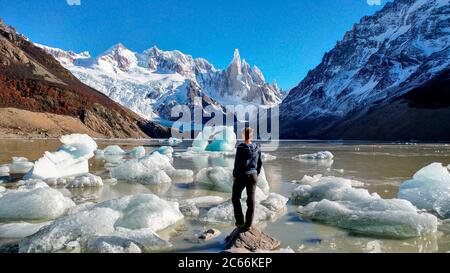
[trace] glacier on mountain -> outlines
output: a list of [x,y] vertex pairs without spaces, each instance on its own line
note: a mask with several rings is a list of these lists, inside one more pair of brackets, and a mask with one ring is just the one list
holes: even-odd
[[263,105],[270,106],[279,104],[281,100],[281,91],[276,82],[268,84],[259,68],[255,66],[251,67],[246,61],[241,59],[239,51],[235,50],[233,60],[227,69],[221,70],[216,68],[206,60],[202,58],[194,58],[179,51],[164,51],[154,47],[139,53],[133,52],[120,43],[96,57],[90,57],[89,53],[85,52],[79,54],[69,51],[38,45],[54,57],[84,83],[102,92],[111,98],[146,118],[160,118],[166,120],[174,120],[171,116],[171,108],[177,105],[195,106],[193,96],[202,97],[203,105],[208,104],[217,108],[223,106],[241,104]]

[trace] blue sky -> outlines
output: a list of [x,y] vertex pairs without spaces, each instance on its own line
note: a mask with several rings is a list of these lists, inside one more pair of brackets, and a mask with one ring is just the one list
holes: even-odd
[[[387,0],[380,0],[382,5],[369,5],[366,0],[240,0],[96,0],[30,0],[24,1],[0,0],[0,17],[35,42],[78,52],[88,50],[93,55],[99,54],[118,42],[122,43],[133,51],[141,51],[155,45],[164,50],[176,49],[196,57],[204,57],[219,68],[225,68],[231,60],[234,48],[239,48],[242,57],[250,63],[260,67],[268,81],[277,80],[282,89],[288,89],[298,84],[310,69],[314,68],[321,60],[324,53],[332,48],[361,17],[372,14],[381,9]],[[80,5],[68,5],[67,1],[75,2],[80,1]]]

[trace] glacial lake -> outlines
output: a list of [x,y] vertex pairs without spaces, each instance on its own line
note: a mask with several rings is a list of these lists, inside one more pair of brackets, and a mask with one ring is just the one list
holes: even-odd
[[[292,190],[298,187],[292,181],[301,179],[305,175],[314,175],[318,174],[348,178],[361,181],[369,192],[377,192],[382,198],[395,198],[400,184],[409,179],[420,169],[433,162],[440,162],[447,166],[450,162],[450,144],[412,144],[339,142],[281,141],[277,150],[269,153],[278,158],[264,163],[265,172],[272,192],[278,193],[286,197],[290,197]],[[450,252],[450,224],[443,222],[439,225],[439,231],[431,235],[403,240],[355,235],[345,230],[301,219],[297,211],[298,205],[293,205],[289,200],[287,212],[272,222],[265,222],[259,226],[267,233],[280,240],[283,248],[288,247],[297,252]],[[127,195],[142,193],[153,193],[165,199],[183,199],[208,195],[221,196],[228,199],[232,194],[217,191],[196,183],[176,182],[155,186],[145,186],[140,184],[120,181],[115,184],[97,188],[72,189],[58,188],[63,194],[70,197],[78,203],[84,200],[99,202]],[[223,248],[223,240],[234,228],[230,225],[204,225],[196,219],[186,217],[181,222],[159,233],[164,238],[169,239],[173,246],[169,251],[176,252],[220,252]],[[24,140],[0,139],[0,164],[11,163],[11,156],[21,156],[33,160],[39,159],[45,151],[53,151],[61,145],[58,140]],[[174,167],[178,169],[190,169],[197,173],[200,169],[210,166],[232,166],[234,159],[225,157],[185,159],[174,157]],[[95,140],[100,148],[115,144],[120,145],[124,150],[143,145],[149,153],[158,146],[158,140],[139,141],[135,140]],[[291,159],[295,155],[313,153],[327,150],[334,154],[333,162],[308,161],[302,162]],[[195,233],[213,227],[219,229],[222,233],[218,238],[202,243],[193,241],[192,237]],[[90,172],[105,178],[110,178],[103,159],[93,158],[90,161]],[[0,251],[13,250],[19,239],[0,239]],[[175,152],[184,152],[190,145],[189,141],[174,148]],[[10,183],[1,184],[11,188],[22,176],[12,176]],[[108,158],[108,161],[120,161],[120,157]]]

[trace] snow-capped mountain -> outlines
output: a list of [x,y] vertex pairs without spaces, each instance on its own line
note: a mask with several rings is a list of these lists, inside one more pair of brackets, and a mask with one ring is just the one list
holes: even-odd
[[[408,138],[421,139],[434,138],[431,133],[426,133],[428,126],[435,123],[425,119],[420,123],[416,115],[426,116],[406,98],[413,91],[420,87],[431,98],[433,92],[441,92],[442,90],[423,88],[433,81],[447,81],[440,87],[448,89],[448,72],[450,64],[450,5],[448,0],[397,0],[387,3],[383,9],[372,16],[363,17],[359,23],[354,25],[353,29],[345,34],[343,40],[339,41],[333,49],[325,54],[321,63],[307,75],[301,83],[290,91],[288,96],[284,99],[280,109],[284,137],[304,138],[403,139]],[[436,121],[443,119],[428,113],[429,118]],[[386,108],[396,105],[396,114]]]
[[95,58],[91,58],[87,52],[78,54],[71,52],[39,45],[54,57],[84,83],[104,93],[114,100],[148,118],[155,118],[160,117],[169,121],[172,107],[179,104],[193,106],[192,98],[194,94],[203,98],[203,106],[210,105],[220,108],[227,105],[244,104],[267,105],[275,105],[281,103],[281,93],[276,83],[268,84],[259,68],[255,66],[251,67],[246,61],[242,60],[236,48],[233,60],[227,69],[223,70],[217,69],[205,59],[192,57],[176,50],[172,51],[164,51],[154,47],[139,53],[131,51],[121,44],[117,44]]

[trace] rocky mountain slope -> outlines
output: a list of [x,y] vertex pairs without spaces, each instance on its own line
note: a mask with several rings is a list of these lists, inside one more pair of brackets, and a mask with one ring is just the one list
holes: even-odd
[[[2,111],[1,125],[9,124],[25,134],[34,134],[38,132],[46,133],[46,128],[22,128],[20,122],[16,119],[16,124],[12,124],[14,117],[5,117],[10,113],[14,114],[20,112],[20,116],[26,121],[27,116],[31,119],[36,115],[32,113],[46,113],[53,114],[50,120],[60,120],[62,124],[66,121],[72,123],[74,117],[80,121],[76,127],[85,126],[85,132],[97,132],[97,136],[114,137],[128,137],[167,136],[169,132],[167,128],[151,123],[113,101],[103,94],[82,83],[50,55],[40,48],[36,46],[25,37],[19,34],[12,27],[6,26],[0,19],[0,108],[21,109],[21,111]],[[60,126],[61,133],[69,133],[73,129]],[[1,128],[14,132],[14,128]],[[61,116],[58,119],[55,115]]]
[[396,0],[387,3],[383,9],[372,16],[365,17],[348,32],[344,36],[331,51],[325,54],[321,63],[307,75],[303,81],[288,94],[281,106],[281,130],[283,138],[354,139],[385,140],[450,140],[450,102],[449,98],[450,38],[450,5],[448,0]]
[[167,120],[172,120],[171,111],[175,105],[187,105],[193,107],[192,95],[196,94],[203,98],[203,107],[211,105],[218,109],[228,105],[244,104],[265,105],[269,106],[279,104],[281,100],[281,93],[276,83],[268,84],[259,68],[255,66],[251,67],[246,61],[241,59],[239,51],[235,51],[233,59],[228,68],[224,70],[217,69],[205,59],[192,57],[176,50],[172,51],[164,51],[153,47],[141,53],[132,52],[122,44],[118,44],[96,57],[92,57],[86,52],[78,54],[72,52],[40,45],[44,49],[55,57],[65,67],[84,83],[102,92],[111,98],[146,118],[161,118]]

